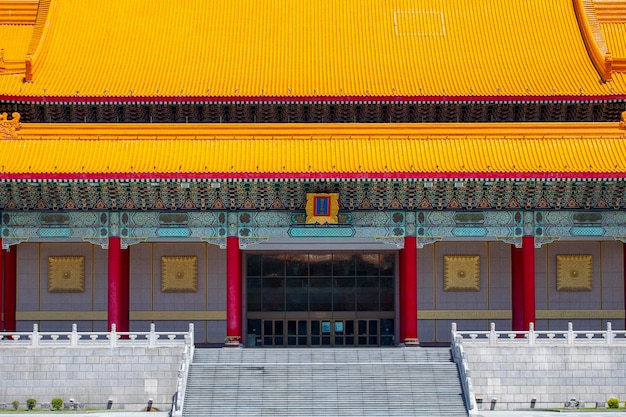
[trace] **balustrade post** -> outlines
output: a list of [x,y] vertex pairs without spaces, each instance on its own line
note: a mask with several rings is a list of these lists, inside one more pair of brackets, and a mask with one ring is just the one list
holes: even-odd
[[497,337],[495,327],[495,323],[493,322],[491,323],[490,324],[489,343],[490,344],[496,344]]
[[77,326],[74,322],[72,325],[72,332],[70,336],[70,342],[71,346],[78,346],[78,340],[79,338],[77,330]]
[[117,328],[116,323],[111,323],[111,330],[109,333],[109,342],[111,347],[113,347],[117,346]]
[[614,336],[612,330],[612,326],[611,322],[607,322],[607,327],[606,336],[605,340],[606,344],[610,345],[614,342],[613,341]]
[[573,344],[574,342],[575,337],[573,329],[573,325],[572,322],[569,322],[568,324],[567,339],[567,344]]
[[33,324],[33,331],[31,337],[31,342],[32,346],[38,346],[39,344],[39,339],[38,324],[34,323],[36,324]]
[[191,347],[193,345],[194,341],[194,332],[195,328],[194,327],[194,323],[189,323],[188,338],[187,345]]
[[536,336],[534,329],[534,323],[530,321],[529,326],[528,337],[528,341],[529,345],[534,345]]
[[152,347],[156,346],[156,339],[157,339],[155,331],[155,324],[153,323],[150,324],[149,342],[149,346]]

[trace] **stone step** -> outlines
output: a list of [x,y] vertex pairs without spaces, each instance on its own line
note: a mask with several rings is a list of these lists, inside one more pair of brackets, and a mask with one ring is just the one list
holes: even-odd
[[193,362],[190,368],[183,410],[183,417],[236,415],[255,416],[348,416],[352,415],[455,416],[467,416],[456,365],[452,362],[449,349],[435,348],[382,348],[338,349],[196,349]]

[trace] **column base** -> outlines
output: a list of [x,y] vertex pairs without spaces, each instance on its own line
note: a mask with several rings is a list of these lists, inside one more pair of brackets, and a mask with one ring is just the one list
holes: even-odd
[[419,340],[416,338],[407,338],[402,345],[405,347],[419,347]]
[[229,336],[227,337],[226,337],[224,346],[227,347],[243,347],[241,337],[239,336]]

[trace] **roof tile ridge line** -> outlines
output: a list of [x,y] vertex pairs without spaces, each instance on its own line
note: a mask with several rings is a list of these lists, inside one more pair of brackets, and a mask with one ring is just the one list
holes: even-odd
[[50,23],[52,12],[50,14],[51,0],[40,0],[35,23],[31,40],[27,50],[25,59],[26,69],[24,81],[32,81],[36,64],[45,57],[46,49],[41,47],[46,38],[46,35],[50,27]]
[[[35,94],[31,95],[4,94],[0,93],[0,102],[31,103],[63,103],[96,104],[113,103],[118,105],[144,103],[152,104],[157,103],[173,104],[190,103],[216,104],[220,103],[233,104],[241,103],[246,104],[259,101],[281,104],[298,104],[309,99],[303,96],[306,100],[293,99],[285,100],[276,99],[269,101],[260,96],[235,97],[229,96],[218,97],[214,96],[125,96],[105,96],[39,95]],[[545,95],[467,96],[458,95],[440,96],[372,96],[367,102],[376,103],[386,102],[415,104],[420,103],[449,103],[466,102],[483,104],[496,103],[532,103],[543,102],[558,103],[574,101],[583,102],[605,101],[610,102],[626,100],[626,94],[577,94]],[[349,104],[357,104],[366,102],[362,100],[346,100],[342,97],[328,97],[324,99],[316,97],[314,103],[331,104],[328,100]]]
[[592,0],[573,0],[573,6],[583,41],[592,62],[597,71],[604,82],[611,80],[612,64],[612,57],[605,42],[595,11],[595,7]]

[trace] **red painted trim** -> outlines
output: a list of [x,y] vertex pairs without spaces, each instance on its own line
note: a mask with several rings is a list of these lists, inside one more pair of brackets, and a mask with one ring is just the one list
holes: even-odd
[[280,104],[305,102],[310,103],[378,103],[382,102],[407,103],[419,102],[424,103],[455,103],[462,102],[475,103],[494,102],[498,103],[507,102],[520,103],[533,102],[566,102],[570,101],[580,103],[600,101],[619,101],[626,100],[626,95],[622,94],[614,95],[552,95],[546,96],[518,95],[498,95],[476,96],[451,95],[441,96],[304,96],[167,96],[154,97],[150,96],[34,96],[12,95],[0,95],[0,101],[23,103],[57,103],[61,104],[88,103],[202,103],[280,103]]
[[415,236],[406,236],[404,239],[404,247],[400,252],[399,260],[400,264],[400,341],[404,342],[408,339],[418,339],[417,292],[417,244]]
[[4,267],[4,331],[16,331],[17,287],[17,246],[13,246],[8,250],[2,250]]
[[522,250],[521,248],[517,248],[513,245],[511,245],[511,286],[512,308],[512,331],[524,331],[524,291],[523,270],[524,260]]
[[112,324],[116,324],[117,331],[122,322],[122,313],[121,309],[123,304],[122,297],[121,261],[121,239],[118,237],[109,237],[108,244],[108,324],[107,329],[111,331]]
[[226,336],[233,339],[238,338],[241,343],[242,341],[242,253],[239,247],[239,238],[234,236],[227,237],[226,250],[227,264],[226,268],[227,292],[227,332]]
[[189,180],[193,179],[204,180],[282,180],[286,179],[299,180],[315,179],[324,180],[360,179],[368,180],[389,179],[411,179],[415,180],[448,179],[589,179],[626,178],[626,172],[622,171],[608,172],[561,172],[557,171],[547,172],[469,172],[444,171],[440,172],[342,172],[312,172],[308,173],[300,172],[279,173],[255,172],[232,173],[224,172],[186,172],[164,173],[124,172],[106,174],[102,173],[4,173],[0,174],[0,181],[5,180],[87,180],[104,181],[127,180]]
[[529,330],[529,323],[536,323],[535,286],[535,259],[534,236],[522,236],[522,243],[523,271],[523,287],[524,307],[523,314],[524,330]]

